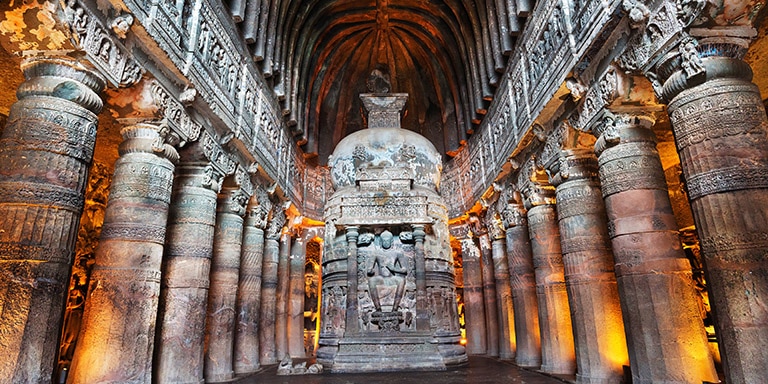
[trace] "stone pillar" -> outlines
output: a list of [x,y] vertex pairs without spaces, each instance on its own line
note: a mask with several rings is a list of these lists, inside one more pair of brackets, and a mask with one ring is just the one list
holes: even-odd
[[[566,284],[570,303],[577,360],[577,383],[615,383],[621,381],[623,374],[623,366],[629,363],[623,318],[614,268],[604,204],[597,175],[597,160],[590,149],[573,149],[562,151],[551,168],[552,181],[556,186],[557,207]],[[628,200],[632,205],[636,202]]]
[[617,116],[610,115],[603,124],[592,128],[598,140],[594,148],[599,157],[599,169],[616,261],[616,273],[629,342],[633,382],[648,383],[676,381],[694,383],[719,381],[708,347],[708,340],[700,314],[692,276],[691,266],[682,249],[669,197],[664,173],[656,146],[655,134],[650,130],[653,122],[648,119],[625,115]]
[[538,307],[532,255],[526,212],[522,204],[508,204],[506,208],[502,213],[504,225],[506,229],[506,242],[512,300],[514,309],[514,324],[516,340],[516,350],[515,363],[522,367],[538,368],[541,364],[541,340],[538,313]]
[[466,336],[467,342],[466,348],[469,355],[483,355],[487,353],[487,339],[484,298],[482,280],[482,268],[480,251],[472,238],[472,234],[470,231],[465,237],[461,239],[463,272],[464,292],[464,309]]
[[168,223],[160,293],[158,336],[156,342],[153,380],[159,383],[198,383],[203,381],[205,324],[217,201],[220,175],[202,154],[201,144],[197,142],[181,150],[181,162],[177,168]]
[[244,222],[241,260],[236,312],[237,316],[236,333],[234,347],[234,371],[236,375],[244,375],[258,371],[260,367],[259,360],[260,353],[259,342],[259,325],[261,305],[262,268],[264,248],[264,230],[266,223],[267,212],[254,195],[251,199]]
[[288,353],[288,337],[287,330],[289,297],[290,293],[290,274],[291,236],[286,227],[280,237],[280,243],[278,265],[278,271],[277,288],[275,310],[275,346],[276,356],[278,360],[283,359]]
[[489,233],[492,241],[491,245],[497,309],[497,313],[499,324],[499,357],[502,359],[515,359],[516,339],[514,324],[514,314],[510,282],[509,264],[506,252],[506,243],[504,238],[505,234],[502,228],[502,224],[494,217],[487,225]]
[[259,362],[263,365],[269,365],[277,363],[277,359],[275,342],[276,300],[278,281],[278,264],[280,247],[279,239],[285,219],[285,215],[280,207],[275,207],[274,217],[270,221],[267,230],[263,256],[262,279],[261,314],[261,318],[259,330],[259,339],[261,356]]
[[158,134],[159,127],[148,124],[137,124],[120,130],[124,140],[119,149],[120,157],[116,163],[99,243],[96,253],[80,334],[70,369],[69,382],[77,383],[115,381],[130,383],[151,383],[152,356],[160,287],[161,265],[168,213],[173,181],[174,162],[178,160],[178,154],[172,146],[163,143]]
[[486,326],[487,334],[487,356],[499,357],[499,325],[496,294],[496,287],[494,273],[494,264],[489,234],[485,233],[478,237],[478,241],[480,245],[481,257],[481,266],[483,285],[483,293],[485,309]]
[[214,232],[213,251],[210,272],[210,285],[207,310],[205,340],[205,357],[204,374],[206,382],[220,382],[229,380],[234,377],[233,360],[236,312],[236,301],[241,258],[244,208],[248,196],[237,186],[223,188],[218,197],[216,224]]
[[358,309],[358,284],[357,274],[358,264],[357,257],[358,251],[357,242],[359,234],[359,227],[353,226],[346,226],[347,253],[347,275],[348,285],[346,301],[345,330],[345,335],[353,335],[359,332]]
[[416,327],[417,331],[430,331],[429,309],[427,305],[427,292],[426,269],[426,257],[424,247],[424,242],[426,234],[424,225],[416,224],[412,225],[413,233],[413,237],[415,244],[415,267],[416,293]]
[[98,94],[105,86],[105,79],[72,59],[26,59],[21,66],[26,79],[17,90],[18,101],[12,106],[0,140],[0,266],[0,354],[4,362],[0,366],[0,376],[14,382],[36,383],[50,381],[55,364],[57,346],[69,280],[69,275],[79,222],[84,203],[84,194],[88,171],[92,159],[98,120],[96,115],[101,110],[102,102]]
[[290,285],[289,289],[290,295],[288,306],[289,310],[287,315],[288,319],[287,333],[288,341],[288,352],[292,358],[306,358],[306,352],[304,346],[304,313],[305,283],[304,276],[306,261],[306,245],[305,241],[301,236],[297,236],[293,241],[290,253]]
[[[693,47],[693,55],[685,54],[683,61],[688,70],[675,72],[663,86],[664,99],[670,100],[668,109],[703,257],[726,379],[731,384],[763,382],[768,362],[768,317],[768,265],[765,254],[768,243],[768,134],[768,121],[758,88],[751,81],[752,69],[739,58],[723,57],[746,52],[742,47],[724,43],[728,38],[716,36],[711,44],[700,43],[700,49],[705,49],[708,57],[701,60]],[[698,66],[705,73],[690,78],[685,74]]]
[[576,368],[574,344],[569,304],[565,284],[564,270],[553,187],[547,184],[534,184],[530,191],[525,191],[530,205],[528,212],[528,222],[532,253],[539,313],[539,323],[541,330],[541,343],[542,363],[540,368],[543,372],[557,374],[573,374]]

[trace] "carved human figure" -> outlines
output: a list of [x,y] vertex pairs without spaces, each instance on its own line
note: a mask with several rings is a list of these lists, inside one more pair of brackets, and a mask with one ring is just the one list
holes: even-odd
[[392,312],[397,311],[405,290],[405,277],[407,273],[401,253],[390,251],[393,243],[393,235],[390,231],[386,230],[380,234],[380,240],[381,250],[377,250],[371,258],[370,265],[367,271],[368,277],[369,292],[375,308],[377,312],[382,312],[378,288],[396,286],[396,291],[392,308]]

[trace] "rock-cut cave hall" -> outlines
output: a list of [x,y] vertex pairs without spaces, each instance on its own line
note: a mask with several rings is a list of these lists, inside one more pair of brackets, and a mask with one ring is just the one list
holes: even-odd
[[394,378],[454,371],[468,382],[490,380],[502,369],[571,383],[768,383],[768,11],[765,0],[10,0],[0,3],[0,357],[0,383],[162,383],[273,382],[277,375],[311,375],[328,383],[373,374]]

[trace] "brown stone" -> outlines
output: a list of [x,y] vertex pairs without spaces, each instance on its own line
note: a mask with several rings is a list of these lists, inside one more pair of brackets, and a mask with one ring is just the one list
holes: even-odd
[[494,274],[495,281],[497,310],[499,322],[499,357],[502,359],[515,359],[516,347],[516,337],[514,323],[514,312],[510,282],[509,264],[506,252],[506,243],[503,237],[492,240],[492,251]]
[[276,354],[275,343],[276,299],[278,280],[278,264],[280,248],[279,238],[285,219],[284,212],[278,207],[267,228],[263,257],[262,272],[262,280],[261,313],[259,331],[260,355],[260,364],[265,365],[275,364],[279,361]]
[[301,237],[297,237],[292,241],[289,264],[289,296],[287,317],[288,321],[287,326],[287,331],[288,353],[293,358],[306,358],[306,353],[304,347],[304,310],[305,288],[305,280],[304,276],[306,260],[306,245],[305,240]]
[[485,312],[487,336],[487,355],[495,357],[499,357],[499,322],[497,305],[496,288],[494,273],[494,264],[491,244],[488,234],[484,234],[478,237],[478,241],[480,245],[483,285],[483,293],[485,305]]
[[3,274],[0,285],[0,355],[4,356],[0,376],[12,382],[36,383],[48,382],[52,377],[73,252],[81,213],[88,169],[93,156],[97,124],[97,114],[103,105],[98,94],[104,87],[104,78],[77,62],[63,59],[31,59],[21,64],[26,80],[17,91],[19,99],[11,108],[7,123],[0,138],[0,252],[0,270]]
[[124,140],[120,147],[120,157],[116,163],[103,225],[82,321],[81,330],[70,369],[69,382],[75,383],[117,381],[128,383],[151,383],[152,356],[160,286],[161,263],[172,187],[174,166],[171,161],[152,149],[158,137],[158,126],[141,124],[122,129]]
[[465,325],[467,344],[466,343],[467,353],[471,355],[483,355],[488,353],[487,333],[486,329],[487,325],[485,317],[485,303],[483,291],[482,269],[481,256],[480,251],[475,242],[472,238],[465,238],[461,239],[464,291],[463,289]]
[[287,332],[288,314],[288,308],[290,301],[290,278],[291,234],[285,231],[281,234],[278,264],[278,274],[276,295],[275,316],[275,351],[277,358],[281,359],[289,353],[288,348],[288,336]]

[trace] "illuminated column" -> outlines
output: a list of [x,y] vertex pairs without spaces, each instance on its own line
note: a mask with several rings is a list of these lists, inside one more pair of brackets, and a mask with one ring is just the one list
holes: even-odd
[[259,200],[257,196],[253,196],[250,201],[244,222],[243,233],[242,252],[237,300],[236,316],[237,316],[235,341],[234,346],[234,371],[236,375],[242,375],[258,371],[260,367],[259,360],[260,353],[259,342],[259,325],[261,305],[262,268],[264,249],[264,232],[268,210]]
[[210,285],[208,299],[205,338],[205,355],[204,374],[206,382],[220,382],[229,380],[234,377],[233,360],[236,312],[236,302],[242,247],[244,206],[248,198],[245,192],[238,186],[225,186],[218,196],[216,224],[214,231],[213,248],[210,271]]
[[275,351],[277,360],[282,360],[288,352],[287,317],[287,308],[289,304],[290,286],[290,267],[291,245],[292,238],[290,233],[286,227],[280,237],[279,255],[278,262],[278,272],[275,313]]
[[[710,39],[704,38],[699,41],[699,50],[707,53],[697,53],[693,42],[681,44],[682,69],[675,72],[664,82],[663,98],[669,100],[668,109],[703,257],[726,379],[731,384],[760,382],[765,380],[765,368],[768,364],[768,301],[768,264],[765,253],[768,243],[768,124],[759,89],[751,82],[752,70],[741,58],[745,52],[746,40],[729,44],[725,31],[717,31]],[[677,61],[677,55],[668,57]]]
[[537,184],[524,192],[528,198],[527,202],[530,206],[528,210],[528,224],[531,243],[539,313],[539,323],[541,330],[541,349],[542,359],[541,370],[548,373],[565,374],[573,374],[576,368],[574,345],[570,311],[565,284],[564,270],[553,188],[550,184]]
[[483,285],[483,291],[485,310],[487,337],[487,355],[495,357],[499,357],[499,327],[494,269],[494,264],[490,240],[488,233],[484,233],[478,237],[481,253],[481,266]]
[[556,186],[557,207],[566,283],[571,309],[577,360],[577,383],[615,383],[621,381],[623,374],[623,366],[629,364],[624,324],[614,268],[614,259],[611,249],[604,203],[597,175],[597,160],[591,150],[564,150],[556,159],[551,170],[553,182]]
[[280,248],[279,238],[285,221],[285,214],[281,207],[276,206],[273,212],[273,216],[267,227],[265,244],[263,253],[262,276],[261,313],[259,332],[260,354],[260,363],[263,365],[269,365],[277,363],[278,359],[276,354],[275,337],[276,307],[276,298],[278,282],[278,264]]
[[139,383],[151,383],[152,356],[160,287],[161,265],[168,213],[173,181],[174,162],[178,160],[178,154],[172,146],[165,144],[158,134],[159,127],[147,123],[125,127],[121,131],[124,140],[119,147],[120,158],[116,162],[101,235],[96,253],[82,324],[68,379],[72,383],[115,381]]
[[509,264],[506,252],[506,248],[505,235],[502,223],[493,214],[487,222],[486,226],[492,241],[491,245],[496,298],[499,333],[499,357],[502,359],[515,359],[515,345],[516,341],[514,323],[514,314],[510,282]]
[[650,129],[654,121],[640,117],[625,115],[615,116],[610,113],[604,122],[593,127],[593,133],[599,138],[594,148],[599,157],[599,169],[614,251],[619,291],[622,298],[622,308],[626,322],[633,382],[648,383],[677,381],[694,383],[719,382],[708,347],[707,337],[699,310],[690,264],[682,250],[664,173],[656,146],[655,135]]
[[98,94],[105,86],[105,79],[72,59],[26,59],[21,66],[26,79],[17,90],[18,101],[13,104],[0,140],[0,251],[0,269],[3,273],[0,283],[0,352],[3,362],[0,366],[0,377],[13,382],[45,382],[51,379],[55,362],[57,345],[69,280],[69,275],[80,218],[83,209],[88,170],[92,159],[98,121],[96,114],[101,110],[102,102]]
[[541,364],[541,341],[534,271],[526,212],[522,204],[508,204],[502,214],[504,225],[506,229],[506,242],[512,300],[514,309],[514,324],[516,340],[516,350],[515,363],[522,367],[538,368]]
[[303,237],[297,236],[293,241],[290,252],[289,266],[290,270],[289,297],[287,319],[288,352],[292,358],[306,358],[306,353],[304,346],[304,315],[305,281],[304,276],[306,260],[306,244]]
[[486,327],[485,310],[482,280],[482,268],[480,251],[474,241],[472,232],[468,231],[466,235],[460,239],[461,244],[464,287],[464,310],[467,346],[467,353],[471,355],[483,355],[487,353]]
[[196,383],[203,380],[205,324],[217,201],[217,194],[221,175],[203,154],[200,142],[196,142],[181,150],[181,161],[176,170],[168,224],[160,292],[158,342],[155,347],[155,362],[153,378],[157,383]]

